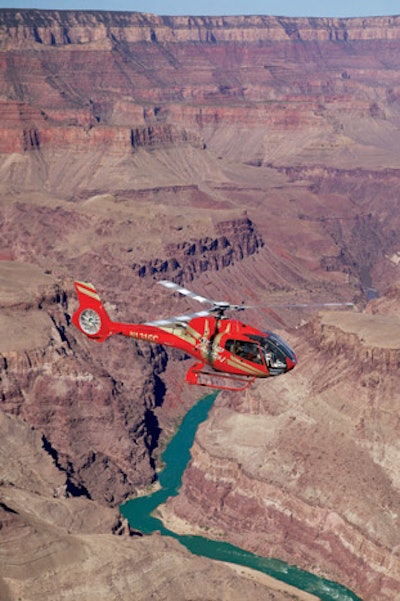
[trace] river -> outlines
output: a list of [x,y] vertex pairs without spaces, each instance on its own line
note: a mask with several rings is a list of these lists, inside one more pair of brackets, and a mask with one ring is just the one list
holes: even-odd
[[159,475],[160,489],[153,493],[132,499],[120,508],[122,514],[128,521],[132,528],[145,534],[150,534],[157,531],[163,535],[175,538],[190,551],[194,554],[214,559],[241,565],[257,570],[306,592],[314,594],[323,601],[362,601],[353,592],[339,584],[317,576],[277,559],[265,558],[246,551],[229,543],[214,540],[199,536],[185,535],[180,535],[166,528],[162,522],[152,515],[158,506],[164,503],[171,496],[176,496],[179,492],[183,473],[190,459],[190,452],[199,424],[206,420],[217,394],[217,392],[203,398],[186,414],[178,431],[172,439],[162,456],[165,467]]

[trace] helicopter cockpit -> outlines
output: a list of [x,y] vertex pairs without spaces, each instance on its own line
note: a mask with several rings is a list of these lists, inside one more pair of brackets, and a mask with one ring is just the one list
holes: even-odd
[[271,332],[265,332],[266,337],[250,335],[250,340],[228,340],[224,348],[236,355],[246,360],[257,364],[264,365],[268,368],[270,375],[278,375],[290,370],[296,365],[296,358],[294,353],[290,347],[277,335]]
[[225,345],[226,350],[227,350],[235,355],[244,359],[251,362],[263,365],[262,353],[261,348],[258,342],[249,341],[245,340],[239,340],[228,340]]

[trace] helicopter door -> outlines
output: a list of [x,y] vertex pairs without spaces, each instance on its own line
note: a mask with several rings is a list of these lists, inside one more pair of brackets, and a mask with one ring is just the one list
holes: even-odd
[[231,339],[226,342],[225,346],[226,350],[227,350],[235,355],[253,363],[263,365],[261,350],[258,344],[253,342],[246,341],[240,340],[233,340]]

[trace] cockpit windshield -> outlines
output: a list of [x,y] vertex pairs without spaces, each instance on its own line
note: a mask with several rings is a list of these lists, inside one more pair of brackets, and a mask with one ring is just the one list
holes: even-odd
[[[225,348],[235,355],[257,364],[264,365],[268,368],[270,375],[278,375],[284,373],[293,367],[296,362],[295,354],[289,346],[277,335],[271,332],[265,332],[266,336],[250,336],[250,340],[237,340],[230,339],[226,341]],[[286,362],[288,357],[290,363]]]
[[296,361],[295,355],[291,348],[276,334],[266,331],[267,337],[262,339],[262,347],[266,363],[271,375],[277,375],[285,372],[289,368],[286,359],[287,357],[292,363]]
[[288,344],[283,341],[278,335],[272,332],[265,332],[268,336],[267,341],[273,344],[277,348],[283,351],[284,354],[292,361],[296,361],[296,357],[294,351],[290,348]]

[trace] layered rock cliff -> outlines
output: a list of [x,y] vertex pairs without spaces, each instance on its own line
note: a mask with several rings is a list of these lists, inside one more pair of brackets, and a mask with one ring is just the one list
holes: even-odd
[[73,597],[96,601],[128,594],[136,599],[144,601],[155,596],[186,600],[189,589],[191,599],[217,598],[242,599],[248,595],[257,600],[286,601],[293,598],[291,592],[286,592],[279,583],[257,581],[254,576],[238,573],[226,566],[219,565],[207,559],[194,557],[175,541],[157,536],[133,539],[127,536],[128,526],[122,523],[114,511],[88,499],[67,497],[65,477],[45,451],[40,433],[19,418],[6,416],[0,411],[0,459],[2,467],[0,482],[0,529],[1,533],[0,564],[0,592],[2,601],[12,601],[29,598],[34,601],[43,599]]
[[[135,488],[146,485],[154,476],[150,455],[154,445],[151,415],[156,403],[154,390],[157,385],[151,367],[146,368],[149,357],[142,357],[132,349],[132,355],[138,357],[129,370],[132,379],[127,389],[128,378],[121,379],[122,373],[128,372],[124,360],[130,360],[123,352],[117,363],[101,360],[101,349],[97,361],[87,350],[77,345],[74,334],[69,328],[68,297],[66,290],[33,266],[16,268],[12,263],[2,263],[0,267],[3,289],[7,289],[7,277],[12,277],[13,287],[9,299],[2,302],[1,385],[1,409],[8,414],[20,417],[42,433],[43,446],[65,476],[67,493],[73,496],[82,496],[115,506],[132,493]],[[26,295],[25,284],[31,288],[31,296]],[[19,295],[30,299],[21,302]],[[131,442],[134,436],[135,447]]]
[[201,42],[215,43],[222,42],[286,41],[290,40],[305,41],[320,41],[389,40],[398,39],[399,16],[343,19],[333,18],[290,18],[270,16],[175,16],[160,16],[148,13],[127,12],[29,11],[5,9],[3,13],[2,40],[4,46],[9,47],[20,42],[54,46],[75,44],[84,45],[108,39],[113,42],[121,41],[162,43]]
[[[194,206],[193,228],[197,229],[198,215],[215,208],[215,221],[236,220],[239,210],[248,209],[264,240],[295,258],[297,272],[307,269],[329,272],[331,280],[339,272],[368,286],[383,287],[393,280],[395,264],[387,259],[399,251],[398,216],[391,210],[398,186],[398,91],[396,87],[399,17],[339,20],[331,19],[285,19],[274,17],[161,17],[132,13],[110,13],[2,10],[1,29],[0,145],[4,160],[0,164],[1,189],[8,199],[25,190],[69,200],[93,200],[85,216],[93,216],[107,193],[121,201],[118,210],[130,203],[144,207],[146,199],[152,201],[151,217],[176,205],[166,224],[182,220],[183,207]],[[147,247],[131,259],[139,270],[164,257],[157,247],[149,257]],[[178,244],[192,241],[181,237],[183,223],[171,225]],[[210,227],[202,227],[198,241],[212,236]],[[153,246],[163,234],[155,227],[151,237]],[[101,225],[104,238],[108,224],[106,217]],[[83,219],[78,225],[83,237],[86,223]]]
[[299,359],[299,368],[287,377],[260,384],[241,397],[225,394],[219,397],[208,424],[202,427],[192,451],[192,461],[185,475],[180,495],[167,505],[164,514],[167,521],[186,531],[200,531],[207,536],[224,538],[263,555],[279,556],[290,562],[332,577],[349,586],[364,599],[388,600],[396,598],[400,580],[400,557],[398,552],[400,493],[397,407],[399,399],[398,376],[400,356],[400,322],[384,316],[350,313],[343,314],[325,313],[300,330],[294,340]]
[[[169,357],[162,348],[121,340],[110,340],[101,346],[85,341],[71,325],[70,317],[77,304],[71,279],[55,278],[51,271],[19,261],[1,261],[0,266],[0,281],[2,285],[0,330],[2,334],[0,348],[1,408],[5,413],[21,417],[43,433],[43,446],[66,476],[67,492],[73,496],[83,496],[114,506],[155,479],[155,454],[161,432],[160,419],[165,429],[173,425],[161,408],[168,391],[160,376],[166,369]],[[104,254],[101,260],[94,258],[93,251],[70,262],[64,254],[64,261],[75,269],[92,264],[94,278],[105,301],[115,299],[114,282],[128,276],[138,285],[142,279],[151,281],[136,293],[135,304],[143,298],[142,317],[149,319],[148,311],[162,311],[168,295],[152,281],[154,275],[188,281],[200,273],[223,269],[245,260],[262,248],[263,242],[248,217],[231,222],[222,222],[216,226],[216,237],[166,245],[166,259],[153,260],[139,268],[130,262],[131,253],[127,253],[128,261],[116,268],[112,256]],[[23,242],[29,222],[22,220],[21,240],[16,229],[8,227],[3,240],[14,258],[25,259],[34,251],[47,257],[43,264],[55,264],[58,254],[46,237],[49,214],[39,211],[30,213],[31,222],[42,236]],[[114,308],[108,304],[113,315],[125,313],[126,319],[132,310],[130,293],[126,298],[120,291],[117,297],[121,305]],[[171,382],[167,397],[176,404],[185,392]],[[78,217],[70,220],[73,230],[80,221]],[[57,223],[56,212],[51,211],[54,228]],[[152,294],[151,304],[146,295]],[[55,231],[49,235],[55,239]],[[185,379],[181,372],[177,377]],[[181,358],[177,353],[178,365]]]
[[[1,145],[2,152],[22,152],[71,145],[82,150],[106,145],[115,152],[134,152],[143,145],[154,147],[184,144],[198,148],[210,148],[219,155],[255,164],[326,163],[341,166],[359,166],[363,164],[398,167],[397,146],[398,92],[393,76],[397,69],[396,55],[400,41],[400,17],[360,19],[289,19],[274,17],[164,17],[139,13],[3,10],[0,34],[2,84],[0,109],[3,123]],[[366,143],[373,153],[369,158],[362,150]],[[281,139],[284,131],[291,131],[290,139]]]
[[212,238],[208,237],[201,239],[168,244],[165,250],[168,258],[151,260],[142,264],[133,264],[132,269],[140,278],[162,274],[168,278],[180,282],[193,280],[195,276],[205,272],[221,270],[256,253],[264,246],[264,242],[258,234],[251,220],[246,217],[216,224],[216,232],[219,236]]
[[[398,545],[398,426],[395,408],[398,397],[397,282],[399,278],[400,216],[398,211],[399,125],[398,57],[400,41],[400,17],[343,20],[264,17],[161,17],[136,13],[2,10],[0,14],[0,305],[0,401],[13,425],[24,419],[29,429],[15,426],[14,435],[30,440],[29,427],[34,427],[40,456],[54,474],[38,489],[34,469],[25,471],[18,487],[6,481],[2,509],[3,532],[29,531],[28,559],[38,557],[35,545],[56,549],[48,561],[40,557],[49,581],[71,583],[80,569],[95,565],[96,579],[110,561],[106,546],[119,558],[118,544],[109,537],[83,540],[89,530],[98,531],[93,516],[77,523],[72,507],[103,517],[103,533],[122,529],[108,508],[154,481],[160,449],[187,408],[202,392],[183,383],[188,359],[162,349],[113,339],[101,346],[84,340],[69,321],[76,304],[71,280],[93,281],[113,318],[142,322],[198,309],[155,284],[157,279],[172,278],[209,297],[252,305],[244,319],[265,330],[309,323],[288,337],[299,355],[299,365],[290,377],[261,383],[242,395],[220,395],[209,423],[202,427],[181,495],[169,510],[169,519],[187,519],[186,527],[204,529],[262,554],[281,557],[350,586],[366,599],[392,601],[399,584]],[[196,590],[212,591],[208,570],[195,577],[184,553],[168,560],[169,542],[156,557],[166,562],[165,579],[153,579],[155,562],[148,548],[165,545],[156,537],[138,544],[133,555],[125,540],[122,553],[152,575],[146,593],[164,586],[174,598],[184,598],[187,582],[194,578]],[[392,292],[368,305],[369,315],[313,318],[303,303],[356,300],[362,306],[370,289],[381,295],[390,283]],[[11,580],[1,584],[11,598],[33,586],[14,566]],[[70,543],[77,557],[90,558],[78,564],[68,555],[71,579],[59,567],[59,558]],[[70,533],[42,519],[45,513],[65,516]],[[179,572],[178,566],[189,566],[182,584],[175,589],[169,574]],[[33,517],[23,507],[39,489],[41,499]],[[17,558],[23,547],[9,536],[5,553]],[[115,571],[127,571],[122,557]],[[2,465],[11,446],[4,444]]]

